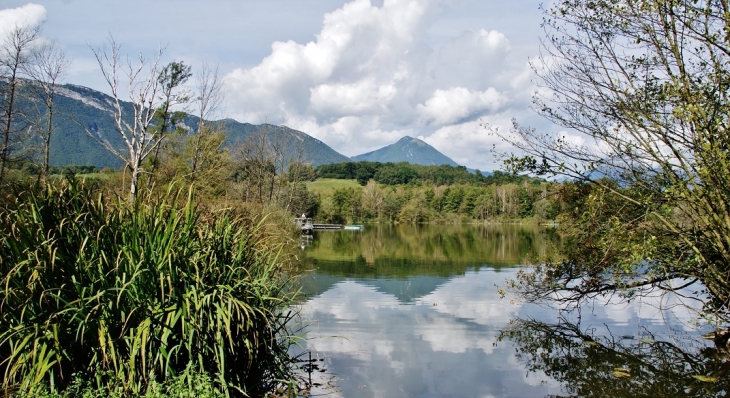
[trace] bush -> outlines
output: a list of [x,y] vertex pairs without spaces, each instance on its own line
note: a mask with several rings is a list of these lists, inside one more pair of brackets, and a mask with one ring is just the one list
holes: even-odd
[[294,341],[285,328],[291,314],[287,309],[291,297],[281,273],[281,246],[260,233],[261,223],[255,225],[224,211],[203,221],[189,194],[183,206],[177,193],[132,206],[118,200],[113,206],[78,182],[71,181],[58,187],[50,186],[39,193],[29,190],[17,196],[16,201],[0,211],[0,314],[0,372],[5,393],[34,396],[44,391],[63,392],[83,380],[85,387],[127,396],[153,393],[149,388],[173,381],[190,372],[212,382],[217,392],[235,395],[259,395],[292,378],[292,365],[287,350]]

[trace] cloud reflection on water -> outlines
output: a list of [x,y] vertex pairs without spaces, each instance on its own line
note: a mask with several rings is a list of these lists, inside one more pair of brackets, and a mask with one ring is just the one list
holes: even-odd
[[[497,291],[519,268],[510,267],[532,250],[545,250],[549,242],[539,231],[515,227],[474,228],[466,226],[390,226],[369,229],[357,235],[321,235],[307,252],[309,273],[302,278],[303,292],[308,299],[301,304],[302,319],[311,321],[308,342],[314,353],[325,359],[326,372],[316,374],[321,381],[331,380],[337,391],[322,389],[313,392],[339,397],[541,397],[548,395],[565,395],[571,387],[549,367],[550,377],[540,368],[531,367],[526,348],[536,348],[536,357],[541,358],[543,343],[551,341],[551,335],[540,335],[541,331],[575,327],[584,335],[615,342],[618,353],[629,355],[634,348],[646,349],[647,341],[654,341],[656,346],[672,346],[693,353],[705,346],[695,329],[695,313],[680,304],[677,297],[653,296],[623,304],[600,299],[578,311],[566,313],[563,308],[550,308],[501,299]],[[568,347],[576,352],[592,354],[591,347],[578,338]],[[578,364],[567,363],[565,372],[581,374],[591,371]],[[373,247],[381,248],[370,262],[363,262],[360,254]],[[506,339],[503,331],[516,328],[524,335],[522,340]],[[553,351],[552,358],[560,365],[571,359]],[[605,368],[601,355],[583,355]],[[433,252],[444,251],[447,246],[450,257],[434,258]],[[518,329],[520,325],[544,325],[534,331]],[[607,378],[589,376],[612,385],[610,365]]]
[[498,333],[522,307],[499,299],[494,285],[503,282],[506,274],[485,270],[468,272],[463,276],[451,279],[431,292],[410,304],[401,302],[393,295],[382,292],[362,281],[346,280],[335,284],[329,290],[310,300],[302,306],[303,319],[317,320],[310,329],[309,339],[313,350],[327,358],[328,375],[335,375],[343,396],[482,396],[540,396],[546,391],[557,392],[555,384],[551,387],[548,378],[532,374],[527,378],[521,364],[514,360],[511,347],[496,345]]

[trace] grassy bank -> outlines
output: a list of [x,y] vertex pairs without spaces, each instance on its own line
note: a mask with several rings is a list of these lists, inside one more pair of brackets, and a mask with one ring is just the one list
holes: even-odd
[[295,340],[286,329],[291,298],[282,273],[282,243],[263,231],[264,220],[241,217],[226,209],[203,214],[188,194],[172,193],[130,205],[123,201],[109,201],[81,183],[74,182],[20,192],[0,210],[0,302],[2,317],[0,331],[0,373],[3,377],[0,395],[25,396],[162,396],[186,393],[196,396],[259,396],[292,380],[292,366],[286,350]]

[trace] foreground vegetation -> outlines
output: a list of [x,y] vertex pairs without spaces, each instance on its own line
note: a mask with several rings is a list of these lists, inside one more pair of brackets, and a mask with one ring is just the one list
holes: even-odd
[[[472,184],[446,185],[420,184],[386,185],[370,180],[364,187],[352,180],[316,179],[310,166],[295,164],[285,173],[249,160],[243,169],[220,148],[218,154],[230,168],[218,167],[215,181],[205,185],[197,194],[175,186],[187,187],[185,151],[170,161],[171,149],[163,145],[155,173],[140,178],[141,193],[130,203],[125,190],[125,171],[105,170],[99,173],[80,167],[66,167],[63,176],[53,174],[46,179],[31,173],[33,168],[11,169],[6,178],[0,215],[0,256],[2,324],[0,331],[0,371],[4,393],[20,396],[262,396],[274,390],[296,391],[295,358],[289,358],[288,348],[300,338],[286,328],[292,316],[288,309],[292,296],[284,273],[288,258],[283,247],[294,231],[291,217],[303,211],[325,220],[365,220],[385,222],[440,222],[453,215],[452,223],[466,221],[488,204],[487,216],[520,219],[520,192],[532,210],[534,200],[546,202],[559,193],[560,184],[528,179],[501,185]],[[74,173],[86,173],[84,183],[77,181]]]
[[293,380],[293,366],[286,349],[297,340],[285,327],[292,314],[287,308],[291,298],[283,271],[282,241],[266,229],[263,218],[247,218],[226,209],[208,213],[197,209],[191,194],[169,191],[128,206],[125,200],[111,200],[88,186],[72,179],[65,183],[13,192],[0,210],[0,258],[2,325],[0,329],[0,370],[3,393],[15,396],[36,396],[44,394],[107,396],[222,395],[259,396]]

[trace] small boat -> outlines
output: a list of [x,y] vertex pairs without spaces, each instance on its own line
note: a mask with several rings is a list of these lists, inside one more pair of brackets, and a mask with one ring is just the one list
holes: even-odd
[[364,229],[364,225],[345,225],[343,228],[343,229],[348,230],[362,230]]

